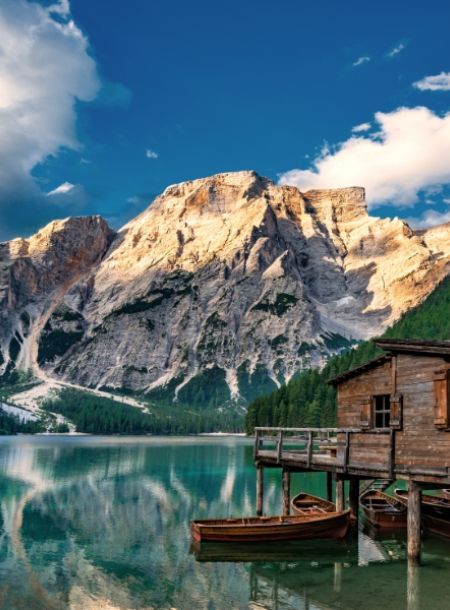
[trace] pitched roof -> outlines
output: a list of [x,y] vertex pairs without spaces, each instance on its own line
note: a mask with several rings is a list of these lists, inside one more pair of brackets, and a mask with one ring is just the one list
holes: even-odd
[[365,372],[383,364],[386,362],[391,360],[392,356],[387,354],[384,354],[376,358],[366,362],[354,368],[344,372],[326,381],[329,384],[335,386],[342,382],[355,376],[357,376]]
[[346,380],[359,375],[390,360],[393,354],[402,353],[421,355],[425,357],[430,356],[437,356],[450,357],[450,341],[432,341],[420,340],[398,339],[387,339],[381,338],[374,340],[376,346],[382,349],[387,353],[343,373],[326,381],[331,385],[335,386]]
[[374,340],[375,344],[382,349],[391,353],[404,353],[428,355],[450,356],[450,341],[433,341],[409,339],[385,339],[381,338]]

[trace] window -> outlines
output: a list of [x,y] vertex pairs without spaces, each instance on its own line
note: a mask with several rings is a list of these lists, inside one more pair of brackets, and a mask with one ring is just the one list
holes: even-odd
[[388,428],[390,425],[390,395],[380,395],[374,396],[373,403],[373,416],[374,428]]

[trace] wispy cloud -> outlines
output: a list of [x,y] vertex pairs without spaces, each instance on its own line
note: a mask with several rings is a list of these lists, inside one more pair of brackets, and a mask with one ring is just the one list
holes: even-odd
[[58,208],[58,216],[62,213],[67,213],[66,210],[70,213],[78,212],[83,209],[84,206],[88,204],[90,198],[88,193],[82,185],[73,183],[66,181],[47,193],[46,194],[47,201],[51,205],[53,209]]
[[296,185],[302,192],[309,189],[347,187],[357,185],[366,187],[368,202],[373,205],[384,203],[401,206],[408,206],[417,202],[419,193],[431,187],[450,184],[450,113],[444,116],[439,116],[426,107],[406,108],[402,107],[389,113],[375,113],[376,134],[355,135],[333,147],[324,149],[308,169],[294,169],[280,176],[280,183]]
[[441,212],[434,210],[427,210],[419,217],[415,217],[406,219],[408,223],[412,227],[417,229],[428,228],[448,223],[450,222],[450,211]]
[[159,155],[156,151],[149,149],[147,149],[146,152],[146,157],[153,160],[158,159]]
[[47,196],[51,197],[57,195],[66,194],[73,190],[75,187],[75,185],[71,183],[66,181],[54,189],[48,192]]
[[357,125],[352,128],[352,133],[359,133],[367,131],[371,129],[371,123],[366,122]]
[[357,67],[363,65],[363,64],[368,62],[371,61],[371,57],[369,56],[361,56],[355,60],[352,65],[353,67]]
[[442,72],[436,75],[427,76],[420,80],[413,83],[414,87],[422,91],[428,90],[431,91],[450,91],[450,72]]
[[68,17],[70,14],[70,5],[69,0],[60,0],[55,3],[51,5],[47,9],[49,13],[57,14],[63,17]]
[[402,52],[406,47],[407,46],[403,43],[400,43],[395,46],[387,53],[387,57],[392,58],[396,56]]

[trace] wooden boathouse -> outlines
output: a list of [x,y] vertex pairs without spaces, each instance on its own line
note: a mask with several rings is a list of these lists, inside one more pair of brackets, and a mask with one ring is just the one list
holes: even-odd
[[265,467],[282,469],[282,513],[290,514],[290,475],[294,472],[322,471],[327,473],[327,496],[331,499],[332,485],[335,485],[337,511],[345,508],[344,481],[349,481],[349,506],[357,518],[361,480],[382,479],[386,485],[398,478],[408,482],[408,557],[413,561],[420,560],[421,524],[421,496],[424,489],[450,488],[450,342],[437,342],[413,340],[381,339],[375,342],[384,352],[381,356],[328,381],[337,389],[337,428],[256,428],[254,457],[257,469],[257,514],[263,514],[263,472]]

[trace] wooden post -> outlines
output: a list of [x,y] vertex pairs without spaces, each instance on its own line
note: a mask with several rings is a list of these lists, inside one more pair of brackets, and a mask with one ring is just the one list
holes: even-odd
[[290,511],[290,471],[283,469],[282,472],[282,515],[285,516],[289,515]]
[[419,578],[419,574],[420,566],[415,562],[409,561],[407,569],[407,610],[420,610],[420,597]]
[[260,446],[260,441],[259,432],[257,429],[255,435],[254,454],[254,459],[256,459]]
[[420,563],[421,543],[421,489],[420,484],[415,481],[409,480],[407,523],[408,543],[408,560],[414,563]]
[[308,432],[307,451],[307,467],[310,468],[312,459],[313,447],[313,436],[311,431]]
[[351,510],[353,518],[358,522],[359,508],[359,479],[350,479],[349,496],[349,506]]
[[336,510],[339,512],[344,510],[345,509],[344,486],[344,481],[341,477],[337,477],[336,482]]
[[334,565],[334,584],[333,588],[336,593],[340,593],[341,592],[342,582],[342,563],[340,562],[335,562]]
[[332,491],[332,472],[326,472],[326,496],[328,501],[332,501],[333,500]]
[[260,462],[257,465],[256,494],[256,512],[257,516],[263,516],[263,495],[264,491],[263,486],[264,488],[263,481],[263,466]]

